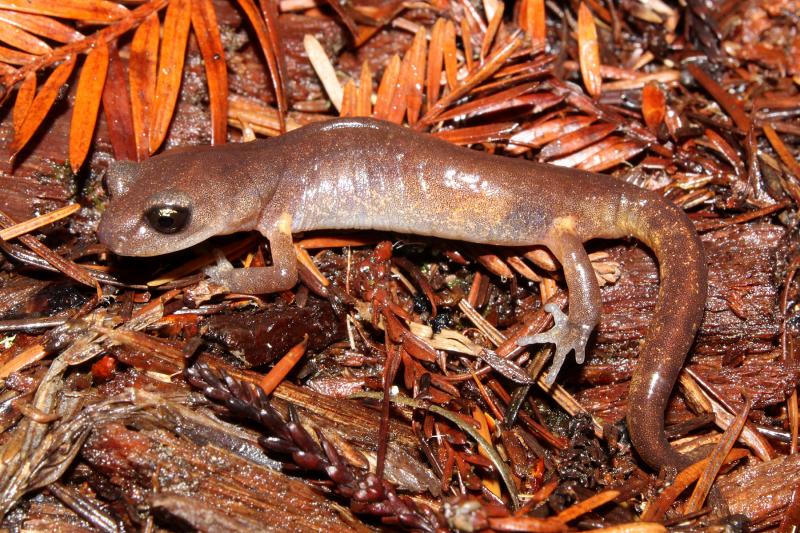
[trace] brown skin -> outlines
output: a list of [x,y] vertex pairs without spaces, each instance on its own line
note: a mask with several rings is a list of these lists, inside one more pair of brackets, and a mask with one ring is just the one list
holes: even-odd
[[641,457],[654,468],[686,466],[688,459],[674,450],[666,439],[663,422],[666,405],[702,317],[706,294],[706,262],[694,227],[682,211],[655,194],[605,176],[517,159],[496,157],[462,148],[411,130],[371,119],[339,119],[298,129],[277,138],[249,143],[168,152],[139,164],[117,163],[106,178],[113,197],[99,226],[99,240],[119,255],[152,256],[184,249],[211,236],[256,229],[269,239],[274,266],[243,269],[222,265],[211,272],[212,278],[236,292],[265,293],[292,288],[298,279],[291,233],[320,229],[369,229],[408,233],[505,246],[546,245],[563,266],[569,293],[569,317],[550,305],[556,324],[549,332],[521,339],[520,344],[555,343],[557,352],[547,380],[552,383],[567,354],[574,350],[579,364],[584,358],[586,341],[600,318],[600,292],[583,243],[594,238],[634,237],[648,246],[659,260],[661,283],[657,305],[631,382],[627,418],[633,445]]

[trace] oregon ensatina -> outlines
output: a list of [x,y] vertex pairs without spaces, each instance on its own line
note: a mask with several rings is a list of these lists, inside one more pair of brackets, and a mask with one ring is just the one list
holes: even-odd
[[556,324],[550,331],[520,340],[524,344],[552,342],[556,347],[551,380],[571,350],[579,363],[583,361],[587,339],[597,323],[601,305],[599,287],[582,243],[593,238],[634,237],[648,246],[659,260],[661,285],[657,304],[630,386],[627,417],[633,445],[643,459],[653,466],[684,466],[688,460],[671,447],[664,433],[664,412],[673,387],[702,317],[706,294],[706,264],[698,235],[683,211],[653,193],[606,176],[506,157],[498,157],[456,146],[410,129],[371,119],[340,119],[306,126],[276,138],[245,143],[171,151],[140,163],[118,163],[109,171],[107,182],[112,198],[99,227],[99,239],[118,255],[151,256],[183,249],[215,235],[257,229],[270,241],[273,266],[254,268],[220,268],[212,273],[215,280],[236,292],[263,293],[289,289],[298,281],[292,233],[321,229],[373,229],[508,246],[546,245],[562,265],[569,292],[569,317],[550,305]]

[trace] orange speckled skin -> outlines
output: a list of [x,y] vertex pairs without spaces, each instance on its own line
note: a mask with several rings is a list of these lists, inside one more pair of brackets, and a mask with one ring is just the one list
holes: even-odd
[[[702,317],[706,293],[706,263],[695,229],[682,211],[657,195],[609,177],[517,159],[498,157],[458,147],[424,134],[372,119],[340,119],[307,126],[276,138],[248,143],[173,151],[138,164],[116,164],[107,177],[112,199],[98,228],[99,240],[120,255],[157,255],[183,249],[214,235],[257,229],[269,238],[274,266],[251,269],[221,269],[212,276],[236,292],[269,292],[292,287],[298,280],[291,234],[316,229],[376,229],[507,246],[546,245],[562,264],[569,291],[569,317],[560,319],[555,308],[556,327],[549,332],[526,341],[556,343],[556,362],[549,376],[553,379],[566,353],[573,350],[582,363],[585,344],[600,315],[600,292],[582,243],[593,238],[635,237],[653,250],[659,262],[661,282],[657,305],[630,386],[628,420],[633,445],[641,457],[654,467],[687,465],[688,460],[673,449],[665,437],[663,420],[666,404]],[[153,206],[179,206],[192,212],[186,226],[176,233],[162,234],[151,227],[143,214]]]

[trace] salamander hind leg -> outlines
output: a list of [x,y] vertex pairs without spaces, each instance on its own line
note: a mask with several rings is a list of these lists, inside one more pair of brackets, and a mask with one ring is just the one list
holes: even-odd
[[601,302],[599,287],[590,261],[581,241],[573,233],[561,232],[550,239],[547,245],[562,265],[569,293],[569,315],[564,314],[555,303],[546,304],[544,309],[553,315],[554,325],[549,331],[534,335],[523,337],[518,340],[518,345],[543,344],[552,344],[556,346],[553,361],[546,378],[547,384],[553,384],[568,354],[574,351],[577,364],[584,362],[587,342],[598,321]]

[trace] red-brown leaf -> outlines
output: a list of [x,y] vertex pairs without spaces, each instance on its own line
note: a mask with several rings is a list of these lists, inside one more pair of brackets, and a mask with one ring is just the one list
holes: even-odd
[[209,99],[211,115],[211,122],[212,144],[224,144],[227,136],[228,94],[228,82],[225,56],[215,12],[211,0],[192,0],[192,27],[204,61],[209,93]]
[[108,48],[105,41],[100,40],[95,47],[88,55],[83,65],[78,83],[75,102],[72,113],[69,142],[69,160],[72,171],[76,173],[80,168],[84,161],[89,149],[93,135],[109,62]]
[[574,152],[599,141],[613,132],[617,127],[612,124],[598,124],[593,126],[589,126],[560,137],[543,148],[540,153],[540,159],[545,160],[550,159]]
[[411,48],[408,53],[410,56],[410,85],[407,92],[407,117],[409,125],[414,125],[418,119],[422,105],[423,86],[425,79],[425,72],[427,51],[426,28],[420,28],[417,33]]
[[394,54],[385,70],[379,85],[373,115],[375,118],[386,119],[390,113],[394,93],[397,86],[397,82],[400,74],[401,62],[400,57]]
[[595,117],[584,116],[580,115],[576,115],[553,119],[548,119],[539,122],[516,133],[511,137],[508,151],[513,154],[518,155],[532,148],[536,148],[565,135],[589,125],[596,120]]
[[154,103],[157,72],[159,37],[159,21],[157,13],[151,13],[139,27],[135,33],[131,44],[129,64],[128,69],[129,75],[131,110],[137,157],[141,161],[149,156],[150,113]]
[[[411,62],[413,43],[403,56],[395,89],[393,92],[392,98],[388,114],[386,118],[389,121],[397,124],[401,123],[406,110],[408,93],[411,83]],[[422,28],[423,33],[425,28]],[[416,44],[416,37],[414,42]]]
[[467,0],[460,0],[460,3],[464,10],[464,16],[462,20],[466,21],[470,30],[470,34],[482,34],[486,32],[486,25],[483,20],[483,18],[478,12],[475,5],[471,2]]
[[[359,35],[359,28],[350,12],[353,11],[349,3],[341,2],[337,0],[327,0],[327,4],[335,11],[341,22],[343,22],[353,36],[356,37]],[[359,47],[358,43],[355,47]]]
[[129,16],[130,12],[124,7],[116,3],[103,0],[94,0],[90,2],[85,0],[0,0],[0,8],[28,13],[80,20],[91,23],[107,24],[123,18]]
[[166,13],[164,24],[159,60],[154,105],[150,115],[151,119],[149,141],[149,151],[151,155],[160,147],[165,138],[173,115],[181,84],[191,13],[191,0],[171,0]]
[[698,65],[694,63],[687,63],[686,68],[689,72],[698,82],[720,105],[731,117],[738,128],[744,132],[748,131],[750,127],[750,119],[744,110],[741,101],[732,95]]
[[583,82],[588,93],[593,96],[597,96],[601,93],[602,87],[602,81],[600,71],[600,60],[599,45],[594,17],[588,7],[582,2],[580,5],[578,13],[578,36],[579,60]]
[[286,132],[285,119],[288,112],[288,107],[286,95],[286,66],[285,55],[282,43],[280,29],[278,23],[278,16],[277,0],[259,0],[268,32],[268,36],[275,59],[275,71],[270,70],[273,77],[274,86],[281,125],[281,132]]
[[0,20],[4,21],[32,33],[52,40],[61,43],[73,42],[84,38],[84,35],[69,26],[49,17],[6,10],[0,10]]
[[708,141],[718,152],[722,154],[735,169],[737,176],[744,176],[746,171],[745,172],[744,164],[737,151],[728,141],[711,128],[707,128],[705,131],[705,136]]
[[445,69],[448,86],[451,91],[455,90],[458,84],[457,74],[458,70],[457,58],[456,35],[455,27],[453,22],[448,20],[445,25],[443,41],[443,48]]
[[0,46],[0,62],[12,65],[25,65],[35,60],[37,56]]
[[500,141],[508,138],[510,133],[516,128],[518,124],[513,122],[509,123],[499,123],[449,130],[444,130],[434,133],[435,136],[455,144],[466,145],[479,143]]
[[28,113],[35,96],[37,85],[36,74],[32,73],[27,75],[25,79],[18,89],[14,107],[12,114],[12,119],[15,130],[24,120]]
[[276,38],[268,28],[258,9],[252,0],[237,0],[251,24],[264,54],[270,73],[278,105],[279,112],[280,130],[285,132],[286,128],[285,123],[286,108],[285,91],[278,59],[279,49]]
[[362,65],[360,77],[357,98],[355,116],[367,117],[372,115],[372,107],[371,100],[372,94],[373,76],[367,61],[364,61]]
[[490,56],[473,71],[452,91],[437,102],[426,114],[417,125],[417,129],[423,125],[430,124],[446,107],[466,94],[476,86],[495,73],[506,60],[516,51],[523,41],[521,32],[517,31],[510,35],[507,41],[495,49]]
[[354,36],[353,41],[353,46],[357,48],[363,45],[367,41],[373,37],[377,32],[381,30],[381,27],[377,26],[360,26],[358,29],[358,33]]
[[488,524],[493,531],[523,531],[543,533],[560,533],[568,530],[565,523],[555,518],[538,518],[527,516],[509,516],[505,517],[489,517]]
[[596,0],[586,0],[586,2],[593,12],[596,13],[599,18],[607,24],[611,24],[612,20],[611,15],[608,9],[604,6],[604,2]]
[[343,92],[341,108],[339,112],[339,117],[350,117],[355,116],[356,102],[356,97],[357,89],[354,81],[350,78],[345,84],[343,88]]
[[768,140],[784,163],[794,176],[796,178],[800,178],[800,165],[790,149],[786,145],[775,130],[771,125],[765,124],[763,127],[764,132]]
[[508,87],[530,80],[540,78],[551,73],[552,69],[551,63],[555,57],[547,55],[540,55],[536,60],[527,62],[519,63],[499,69],[493,76],[496,81],[485,83],[480,86],[475,88],[474,93],[489,93],[501,88]]
[[55,48],[52,52],[40,57],[7,75],[0,77],[0,82],[7,87],[14,86],[25,78],[27,74],[33,71],[41,72],[65,61],[68,57],[77,53],[84,53],[99,40],[104,39],[107,43],[126,33],[139,23],[149,14],[159,11],[167,5],[168,0],[150,0],[141,4],[131,12],[125,11],[126,16],[121,20],[97,31],[84,39]]
[[626,160],[642,150],[642,145],[618,136],[610,136],[579,151],[560,159],[550,162],[558,166],[564,166],[598,171],[610,168]]
[[[393,96],[387,120],[399,124],[408,109],[409,115],[409,123],[415,123],[421,106],[421,81],[424,70],[426,35],[425,27],[421,27],[417,32],[411,46],[403,57],[396,87]],[[410,109],[408,103],[414,103],[415,109]]]
[[594,156],[600,152],[609,145],[608,142],[615,143],[621,139],[615,136],[600,141],[600,142],[590,145],[580,150],[562,158],[551,160],[550,163],[554,165],[573,168],[577,167],[590,157]]
[[137,160],[135,137],[127,79],[126,67],[119,55],[116,44],[113,40],[108,46],[109,50],[109,65],[103,94],[102,105],[108,129],[108,134],[114,154],[116,160]]
[[546,21],[545,4],[544,0],[528,0],[527,13],[526,12],[527,29],[530,35],[532,43],[532,47],[534,50],[540,47],[544,47],[546,43]]
[[427,98],[426,109],[429,109],[438,100],[441,89],[441,78],[443,63],[443,45],[445,30],[445,19],[441,18],[436,20],[431,31],[431,35],[428,53],[426,93]]
[[466,16],[461,19],[461,38],[464,51],[464,56],[467,69],[470,73],[473,69],[474,63],[474,55],[471,30]]
[[490,22],[481,44],[480,56],[482,60],[488,55],[502,20],[505,3],[499,2]]
[[0,20],[0,41],[26,52],[39,55],[48,53],[52,50],[50,46],[40,39],[32,35],[24,30],[17,27],[4,21]]
[[439,120],[457,119],[473,117],[518,107],[529,106],[535,107],[531,112],[539,112],[562,101],[564,97],[548,92],[542,93],[528,94],[538,86],[534,83],[527,83],[481,98],[472,101],[457,107],[439,116]]
[[625,139],[611,140],[614,138],[609,138],[597,144],[601,145],[596,153],[583,160],[577,167],[578,168],[594,172],[600,172],[607,169],[612,168],[630,159],[640,153],[645,148],[642,144],[635,141]]
[[14,125],[14,137],[10,147],[10,151],[12,160],[31,138],[40,125],[51,108],[60,90],[71,74],[75,63],[74,55],[55,68],[43,85],[29,106],[29,110],[22,122]]
[[654,130],[661,124],[665,117],[666,113],[666,101],[665,96],[658,84],[651,82],[644,86],[642,93],[642,112],[645,123],[650,128]]

